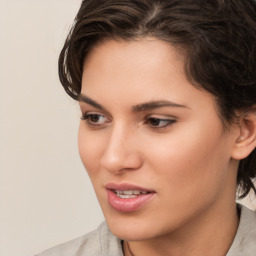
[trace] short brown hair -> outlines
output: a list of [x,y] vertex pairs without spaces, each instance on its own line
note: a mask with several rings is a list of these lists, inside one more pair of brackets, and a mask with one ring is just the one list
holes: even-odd
[[[186,58],[185,69],[188,79],[193,84],[206,90],[215,96],[221,117],[228,125],[234,118],[235,111],[250,108],[256,104],[256,7],[251,0],[168,0],[84,0],[77,15],[73,26],[67,38],[59,58],[59,74],[60,80],[65,90],[74,100],[80,95],[84,60],[92,47],[106,39],[134,40],[144,36],[152,36],[183,49]],[[241,160],[238,171],[237,184],[241,193],[241,198],[247,195],[252,188],[256,192],[252,179],[256,177],[256,148],[246,159]]]

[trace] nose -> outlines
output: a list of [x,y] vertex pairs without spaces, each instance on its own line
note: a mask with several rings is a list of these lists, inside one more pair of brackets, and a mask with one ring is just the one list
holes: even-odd
[[138,140],[136,144],[136,139],[135,134],[122,127],[114,127],[111,132],[106,144],[106,147],[102,156],[101,161],[101,166],[105,169],[115,174],[119,174],[125,171],[137,170],[141,167],[143,163],[143,159],[141,154],[138,148]]

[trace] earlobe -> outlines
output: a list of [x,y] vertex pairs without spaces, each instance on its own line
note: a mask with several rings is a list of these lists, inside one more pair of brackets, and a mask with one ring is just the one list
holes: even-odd
[[235,142],[232,154],[233,159],[240,160],[241,160],[247,157],[256,147],[256,108],[250,108],[252,109],[248,110],[239,117],[239,125],[238,130],[239,128],[239,134]]

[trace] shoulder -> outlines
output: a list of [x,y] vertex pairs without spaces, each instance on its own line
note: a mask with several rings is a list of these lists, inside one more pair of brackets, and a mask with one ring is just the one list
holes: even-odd
[[241,213],[239,225],[235,238],[229,252],[226,256],[255,256],[256,254],[256,212],[251,210],[250,210],[244,206],[239,205],[240,209],[241,209]]
[[97,229],[89,233],[71,241],[62,244],[54,247],[43,252],[37,256],[92,256],[104,256],[108,255],[117,256],[123,256],[122,251],[121,240],[114,236],[110,231],[106,223],[104,221]]

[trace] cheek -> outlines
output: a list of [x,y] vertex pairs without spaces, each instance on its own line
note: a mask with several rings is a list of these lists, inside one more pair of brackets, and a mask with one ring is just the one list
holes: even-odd
[[94,173],[98,170],[99,170],[99,164],[100,152],[102,147],[102,143],[94,136],[87,130],[84,127],[85,124],[81,121],[78,134],[78,144],[80,157],[84,166],[90,177]]
[[174,191],[179,191],[180,188],[186,188],[196,192],[197,188],[209,186],[209,182],[213,186],[221,182],[222,179],[227,171],[230,157],[228,153],[229,149],[223,136],[221,126],[209,127],[204,127],[204,129],[200,129],[200,126],[191,126],[186,129],[180,129],[179,132],[162,139],[161,143],[154,142],[155,147],[151,147],[147,158],[149,161],[149,165],[153,166],[153,169],[158,170],[158,178],[164,179]]

